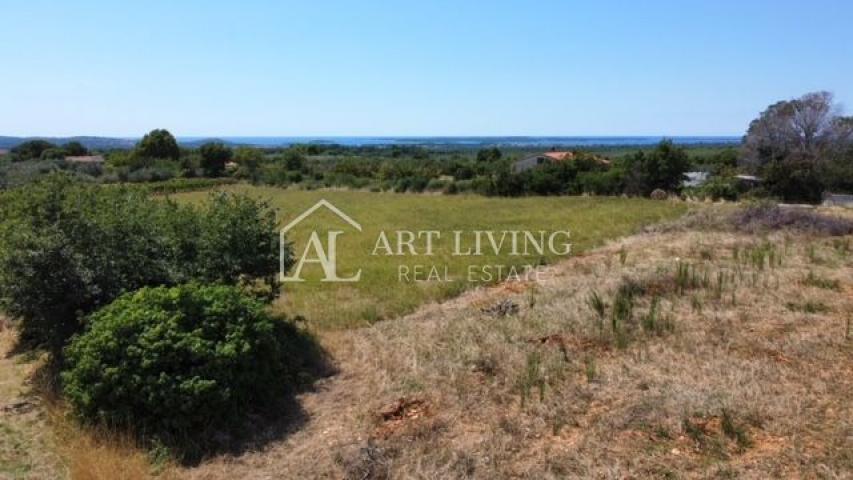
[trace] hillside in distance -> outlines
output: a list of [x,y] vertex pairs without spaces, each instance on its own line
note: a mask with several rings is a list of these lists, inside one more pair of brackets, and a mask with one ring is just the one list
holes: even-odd
[[[429,148],[473,149],[497,146],[505,148],[534,148],[569,147],[578,148],[632,146],[651,146],[666,138],[670,138],[678,145],[733,145],[740,141],[740,137],[728,136],[676,136],[672,137],[652,136],[479,136],[454,137],[440,136],[406,137],[327,136],[323,137],[287,136],[225,136],[221,137],[177,137],[178,142],[184,147],[193,148],[210,141],[217,141],[236,146],[250,146],[266,148],[285,147],[296,144],[317,144],[359,147],[406,146],[418,146]],[[105,137],[93,136],[47,137],[40,136],[26,137],[0,136],[0,149],[10,149],[28,140],[41,139],[57,144],[62,144],[72,141],[78,141],[88,148],[98,150],[127,149],[132,148],[139,139],[131,137]]]

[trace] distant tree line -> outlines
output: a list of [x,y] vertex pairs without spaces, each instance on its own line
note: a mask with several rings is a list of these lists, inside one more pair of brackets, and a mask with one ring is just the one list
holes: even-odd
[[[533,152],[492,147],[475,150],[447,151],[416,146],[364,147],[318,144],[262,149],[211,141],[194,148],[182,148],[171,133],[161,128],[147,133],[133,149],[102,152],[106,159],[105,166],[63,164],[62,157],[89,154],[84,146],[75,141],[59,146],[43,140],[32,140],[15,147],[7,158],[0,157],[0,187],[24,184],[53,170],[69,170],[84,179],[106,183],[128,182],[133,183],[195,178],[228,179],[277,186],[295,186],[306,189],[341,187],[377,191],[463,193],[505,196],[586,194],[648,196],[655,190],[682,195],[733,200],[745,196],[772,197],[790,201],[818,202],[825,191],[853,192],[853,118],[842,116],[830,93],[819,92],[769,106],[749,127],[740,148],[688,149],[666,140],[653,148],[637,148],[614,155],[578,151],[569,160],[549,162],[525,171],[515,171],[513,163]],[[683,188],[686,171],[705,171],[711,178],[699,187]],[[755,182],[744,182],[740,174],[759,177]]]

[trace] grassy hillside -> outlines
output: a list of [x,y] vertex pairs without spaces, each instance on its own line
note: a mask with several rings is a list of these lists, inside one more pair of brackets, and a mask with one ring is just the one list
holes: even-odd
[[[853,457],[849,442],[853,419],[853,333],[850,329],[853,293],[853,237],[829,237],[788,230],[750,234],[699,218],[688,226],[629,237],[558,265],[558,276],[534,285],[502,285],[466,293],[441,305],[430,305],[409,316],[354,331],[321,334],[341,372],[316,391],[299,397],[309,422],[286,439],[254,453],[212,460],[186,472],[193,479],[268,478],[422,479],[711,478],[849,478]],[[518,313],[503,315],[485,313],[482,308],[514,301]]]
[[[344,231],[338,242],[338,270],[341,276],[351,275],[361,269],[361,281],[353,283],[322,283],[320,266],[306,264],[303,277],[311,281],[284,284],[284,294],[275,307],[289,314],[305,316],[313,326],[321,328],[345,328],[364,325],[412,311],[421,304],[448,298],[470,287],[490,283],[481,266],[541,264],[555,260],[556,255],[509,256],[506,251],[498,255],[484,251],[482,256],[452,256],[453,231],[462,230],[466,248],[473,243],[473,230],[525,230],[540,231],[571,230],[573,254],[580,253],[611,239],[635,232],[643,226],[680,215],[686,208],[683,204],[636,199],[579,197],[488,198],[478,196],[434,196],[344,191],[300,191],[235,185],[226,189],[268,199],[278,210],[283,226],[320,200],[325,199],[345,212],[362,225],[363,231],[359,233],[326,209],[322,209],[298,225],[289,236],[297,256],[301,256],[311,230],[325,231],[332,228]],[[439,230],[442,236],[433,243],[433,256],[425,255],[425,240],[417,243],[419,255],[394,256],[372,255],[380,231],[386,231],[393,245],[396,230],[420,231]],[[175,196],[180,201],[203,201],[208,194],[197,192]],[[425,279],[433,265],[441,277],[440,281]],[[400,265],[410,268],[408,280],[400,280]],[[416,265],[423,266],[424,276],[416,279],[413,272]],[[475,281],[469,282],[468,267],[474,265]],[[492,269],[492,279],[497,278],[496,269]]]

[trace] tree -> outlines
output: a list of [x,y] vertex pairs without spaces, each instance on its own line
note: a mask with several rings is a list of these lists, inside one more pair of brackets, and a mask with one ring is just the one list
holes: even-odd
[[690,166],[689,156],[683,148],[676,147],[671,140],[663,140],[655,149],[649,152],[640,151],[630,156],[626,157],[624,166],[627,172],[626,183],[626,191],[631,194],[647,196],[655,189],[660,189],[671,192],[679,189],[684,178],[684,174]]
[[744,138],[742,163],[750,169],[757,170],[771,162],[783,160],[794,154],[801,159],[809,159],[816,161],[831,149],[836,148],[840,142],[849,141],[851,133],[847,124],[838,117],[839,107],[834,103],[832,94],[825,92],[813,92],[794,100],[777,102],[762,112],[758,118],[752,121]]
[[301,171],[304,167],[304,158],[298,150],[294,149],[289,149],[284,152],[283,156],[283,160],[288,171]]
[[168,131],[164,129],[155,129],[144,136],[136,146],[135,150],[137,155],[144,158],[177,160],[180,156],[180,149],[174,136]]
[[844,188],[851,183],[843,179],[851,170],[847,165],[850,160],[848,153],[853,145],[853,119],[839,116],[840,108],[833,100],[832,94],[825,92],[813,92],[792,100],[778,102],[770,106],[756,119],[752,121],[743,142],[741,165],[763,177],[769,192],[790,201],[819,201],[823,190],[830,186]]
[[200,161],[200,166],[204,172],[204,176],[214,177],[218,177],[224,172],[226,164],[233,158],[233,151],[227,146],[222,143],[216,142],[211,142],[203,145],[198,149],[201,156]]
[[[267,204],[240,195],[216,194],[204,206],[181,205],[168,201],[152,201],[144,190],[130,187],[91,185],[76,182],[68,174],[54,174],[43,181],[5,194],[0,212],[0,310],[19,320],[23,338],[35,345],[45,345],[57,354],[70,336],[80,331],[84,316],[109,303],[123,293],[147,286],[174,285],[194,281],[247,286],[260,297],[271,299],[278,294],[279,250],[278,228],[274,212]],[[290,266],[289,250],[285,250],[285,268]]]
[[237,150],[234,159],[238,166],[237,177],[244,178],[255,179],[259,165],[263,160],[263,153],[256,148],[244,147]]
[[57,148],[56,144],[43,140],[36,139],[24,142],[13,148],[12,147],[11,153],[17,156],[18,160],[24,160],[39,159],[44,151]]
[[63,145],[62,149],[63,148],[68,156],[84,156],[89,154],[88,150],[83,144],[78,141],[72,141]]
[[495,147],[485,149],[478,150],[476,159],[478,163],[489,163],[497,161],[501,159],[502,153],[499,148]]
[[49,148],[51,149],[44,150],[41,154],[39,158],[42,160],[52,160],[63,159],[68,153],[62,148]]

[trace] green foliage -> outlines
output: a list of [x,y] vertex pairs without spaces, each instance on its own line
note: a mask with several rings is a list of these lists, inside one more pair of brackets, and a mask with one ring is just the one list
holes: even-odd
[[238,166],[238,170],[235,174],[235,177],[256,180],[259,166],[263,161],[264,157],[263,152],[254,148],[243,147],[238,149],[235,154],[234,159]]
[[20,144],[13,148],[12,147],[11,153],[19,160],[24,160],[39,159],[44,151],[51,149],[55,149],[56,145],[44,140],[37,140],[31,140]]
[[78,141],[72,141],[61,146],[68,156],[82,156],[89,155],[89,151],[83,144]]
[[660,189],[671,192],[678,190],[690,165],[689,157],[685,149],[676,147],[671,140],[664,140],[651,152],[640,151],[625,158],[624,164],[627,172],[626,187],[626,193],[647,196],[655,189]]
[[168,159],[177,160],[180,156],[180,149],[174,136],[168,131],[164,129],[155,129],[144,136],[136,146],[135,151],[137,155],[143,158],[160,159]]
[[502,153],[500,149],[496,147],[492,147],[494,148],[482,149],[477,152],[476,161],[479,163],[490,163],[498,161],[502,158]]
[[726,200],[733,201],[737,200],[740,194],[737,180],[732,177],[713,177],[699,187],[693,189],[689,194],[702,198],[708,198],[714,200]]
[[282,156],[282,160],[287,170],[292,171],[298,171],[304,169],[305,165],[305,160],[302,154],[298,150],[288,149]]
[[51,149],[44,150],[41,154],[39,158],[42,160],[51,160],[64,159],[66,153],[64,149],[60,148],[49,148]]
[[762,170],[764,181],[771,195],[790,201],[817,203],[821,201],[825,183],[821,179],[817,167],[813,162],[791,158],[781,160],[771,161],[766,164]]
[[578,190],[583,193],[589,193],[599,195],[617,195],[622,193],[625,189],[625,171],[621,168],[617,166],[606,171],[598,171],[580,172],[578,175]]
[[217,142],[203,144],[199,149],[200,157],[200,166],[206,176],[213,177],[221,176],[225,169],[226,163],[232,160],[233,155],[233,151],[225,145]]
[[[67,175],[56,174],[30,186],[7,193],[0,212],[0,309],[19,319],[23,337],[35,344],[44,344],[57,353],[69,336],[79,331],[85,315],[109,303],[122,294],[149,285],[172,285],[190,281],[221,282],[259,287],[265,297],[270,298],[277,294],[278,238],[274,212],[265,204],[240,195],[218,194],[203,206],[179,205],[167,200],[153,201],[144,189],[80,184]],[[291,261],[286,250],[285,267],[289,268]]]
[[301,361],[295,346],[296,330],[279,320],[271,318],[264,312],[264,304],[233,287],[190,285],[148,288],[124,295],[90,316],[86,331],[74,339],[66,350],[67,370],[62,373],[63,391],[78,417],[87,421],[119,428],[128,427],[141,434],[168,443],[183,437],[200,438],[245,419],[247,413],[276,404],[292,385]]
[[215,187],[234,184],[238,180],[231,178],[175,178],[167,181],[155,182],[136,187],[150,193],[167,194],[204,190],[208,190]]

